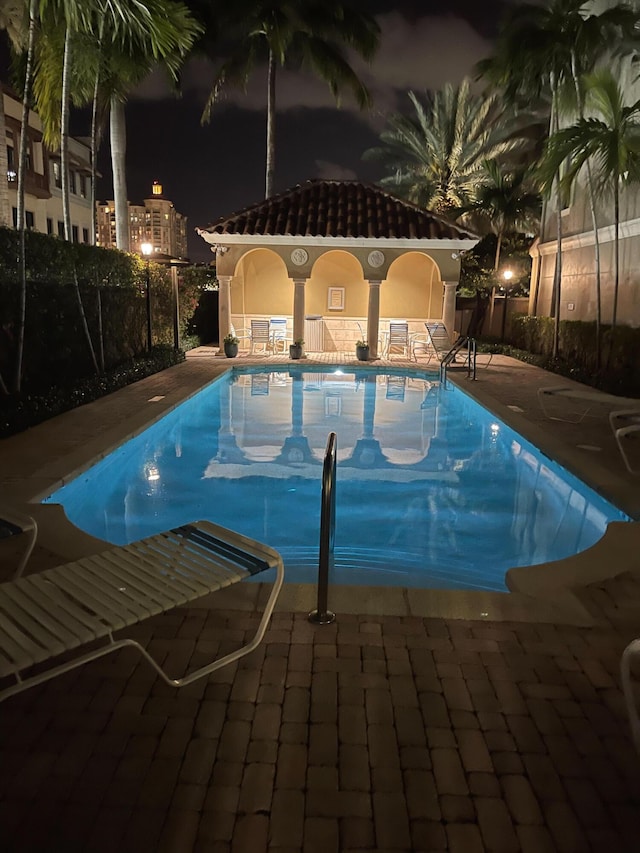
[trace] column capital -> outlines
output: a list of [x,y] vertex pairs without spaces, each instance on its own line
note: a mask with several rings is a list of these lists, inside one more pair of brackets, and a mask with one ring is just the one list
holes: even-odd
[[370,279],[368,279],[369,286],[372,287],[378,287],[382,284],[382,280]]
[[305,286],[308,280],[308,277],[300,277],[294,276],[296,277],[292,277],[292,280],[295,286]]
[[225,284],[230,282],[233,277],[232,275],[216,275],[217,279],[219,283],[221,283]]

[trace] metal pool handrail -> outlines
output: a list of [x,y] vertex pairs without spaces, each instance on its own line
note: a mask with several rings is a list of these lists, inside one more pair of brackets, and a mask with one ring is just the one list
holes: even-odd
[[467,376],[475,380],[476,378],[476,360],[477,350],[475,338],[466,336],[458,339],[441,361],[440,368],[440,380],[442,384],[446,384],[447,367],[454,361],[456,355],[466,344],[467,354],[466,358],[468,370]]
[[309,613],[309,621],[319,624],[331,624],[335,619],[335,614],[327,609],[328,587],[329,570],[334,568],[335,513],[337,444],[337,436],[335,432],[331,432],[328,436],[323,466],[322,483],[320,541],[317,598],[317,608]]

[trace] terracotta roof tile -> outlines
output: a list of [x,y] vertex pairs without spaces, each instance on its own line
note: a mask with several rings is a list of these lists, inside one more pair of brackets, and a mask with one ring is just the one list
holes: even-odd
[[369,238],[452,239],[474,239],[476,235],[446,220],[411,203],[396,197],[377,186],[353,181],[310,180],[291,189],[250,206],[227,217],[222,217],[204,230],[211,233],[262,236]]

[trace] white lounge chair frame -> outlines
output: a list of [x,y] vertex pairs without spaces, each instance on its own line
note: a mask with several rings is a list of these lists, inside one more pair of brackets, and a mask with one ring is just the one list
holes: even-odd
[[[55,568],[0,584],[0,679],[13,677],[15,681],[4,687],[0,680],[0,701],[126,646],[135,646],[168,686],[183,687],[235,661],[257,648],[263,638],[284,579],[283,561],[278,552],[265,545],[206,521],[198,521]],[[141,644],[130,638],[114,639],[114,632],[255,575],[269,568],[276,568],[276,576],[256,633],[247,644],[180,678],[172,678],[166,674]],[[49,665],[52,658],[106,637],[107,643],[59,665],[25,674],[32,666]]]
[[[640,401],[604,393],[597,390],[584,389],[563,385],[538,388],[538,399],[542,410],[546,417],[571,423],[580,423],[594,407],[599,405],[620,407],[624,405],[635,406],[640,413]],[[566,417],[551,413],[547,404],[552,398],[583,403],[582,411],[572,413]]]
[[26,535],[25,544],[25,548],[15,573],[14,577],[19,577],[22,573],[30,557],[36,542],[38,531],[37,524],[35,520],[32,516],[24,514],[4,505],[0,505],[0,518],[18,535],[23,533]]
[[622,458],[629,472],[633,474],[640,474],[640,467],[634,466],[628,453],[629,446],[628,441],[634,439],[640,439],[640,400],[637,408],[629,410],[617,410],[610,413],[609,418],[611,427]]
[[640,639],[635,639],[626,647],[622,655],[621,662],[621,678],[624,697],[632,735],[638,753],[640,753],[640,719],[635,699],[634,690],[631,675],[631,664],[634,657],[640,660]]

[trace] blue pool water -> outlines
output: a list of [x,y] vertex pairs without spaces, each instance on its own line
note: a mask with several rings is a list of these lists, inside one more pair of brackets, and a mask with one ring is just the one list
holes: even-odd
[[546,457],[458,388],[439,385],[435,376],[419,371],[375,372],[301,367],[277,373],[260,368],[234,369],[46,499],[63,505],[69,519],[81,529],[115,544],[123,544],[195,519],[208,519],[270,544],[283,554],[289,582],[312,582],[317,574],[321,476],[327,434],[334,430],[338,437],[335,583],[503,590],[506,569],[561,558],[590,547],[602,536],[609,521],[629,518]]

